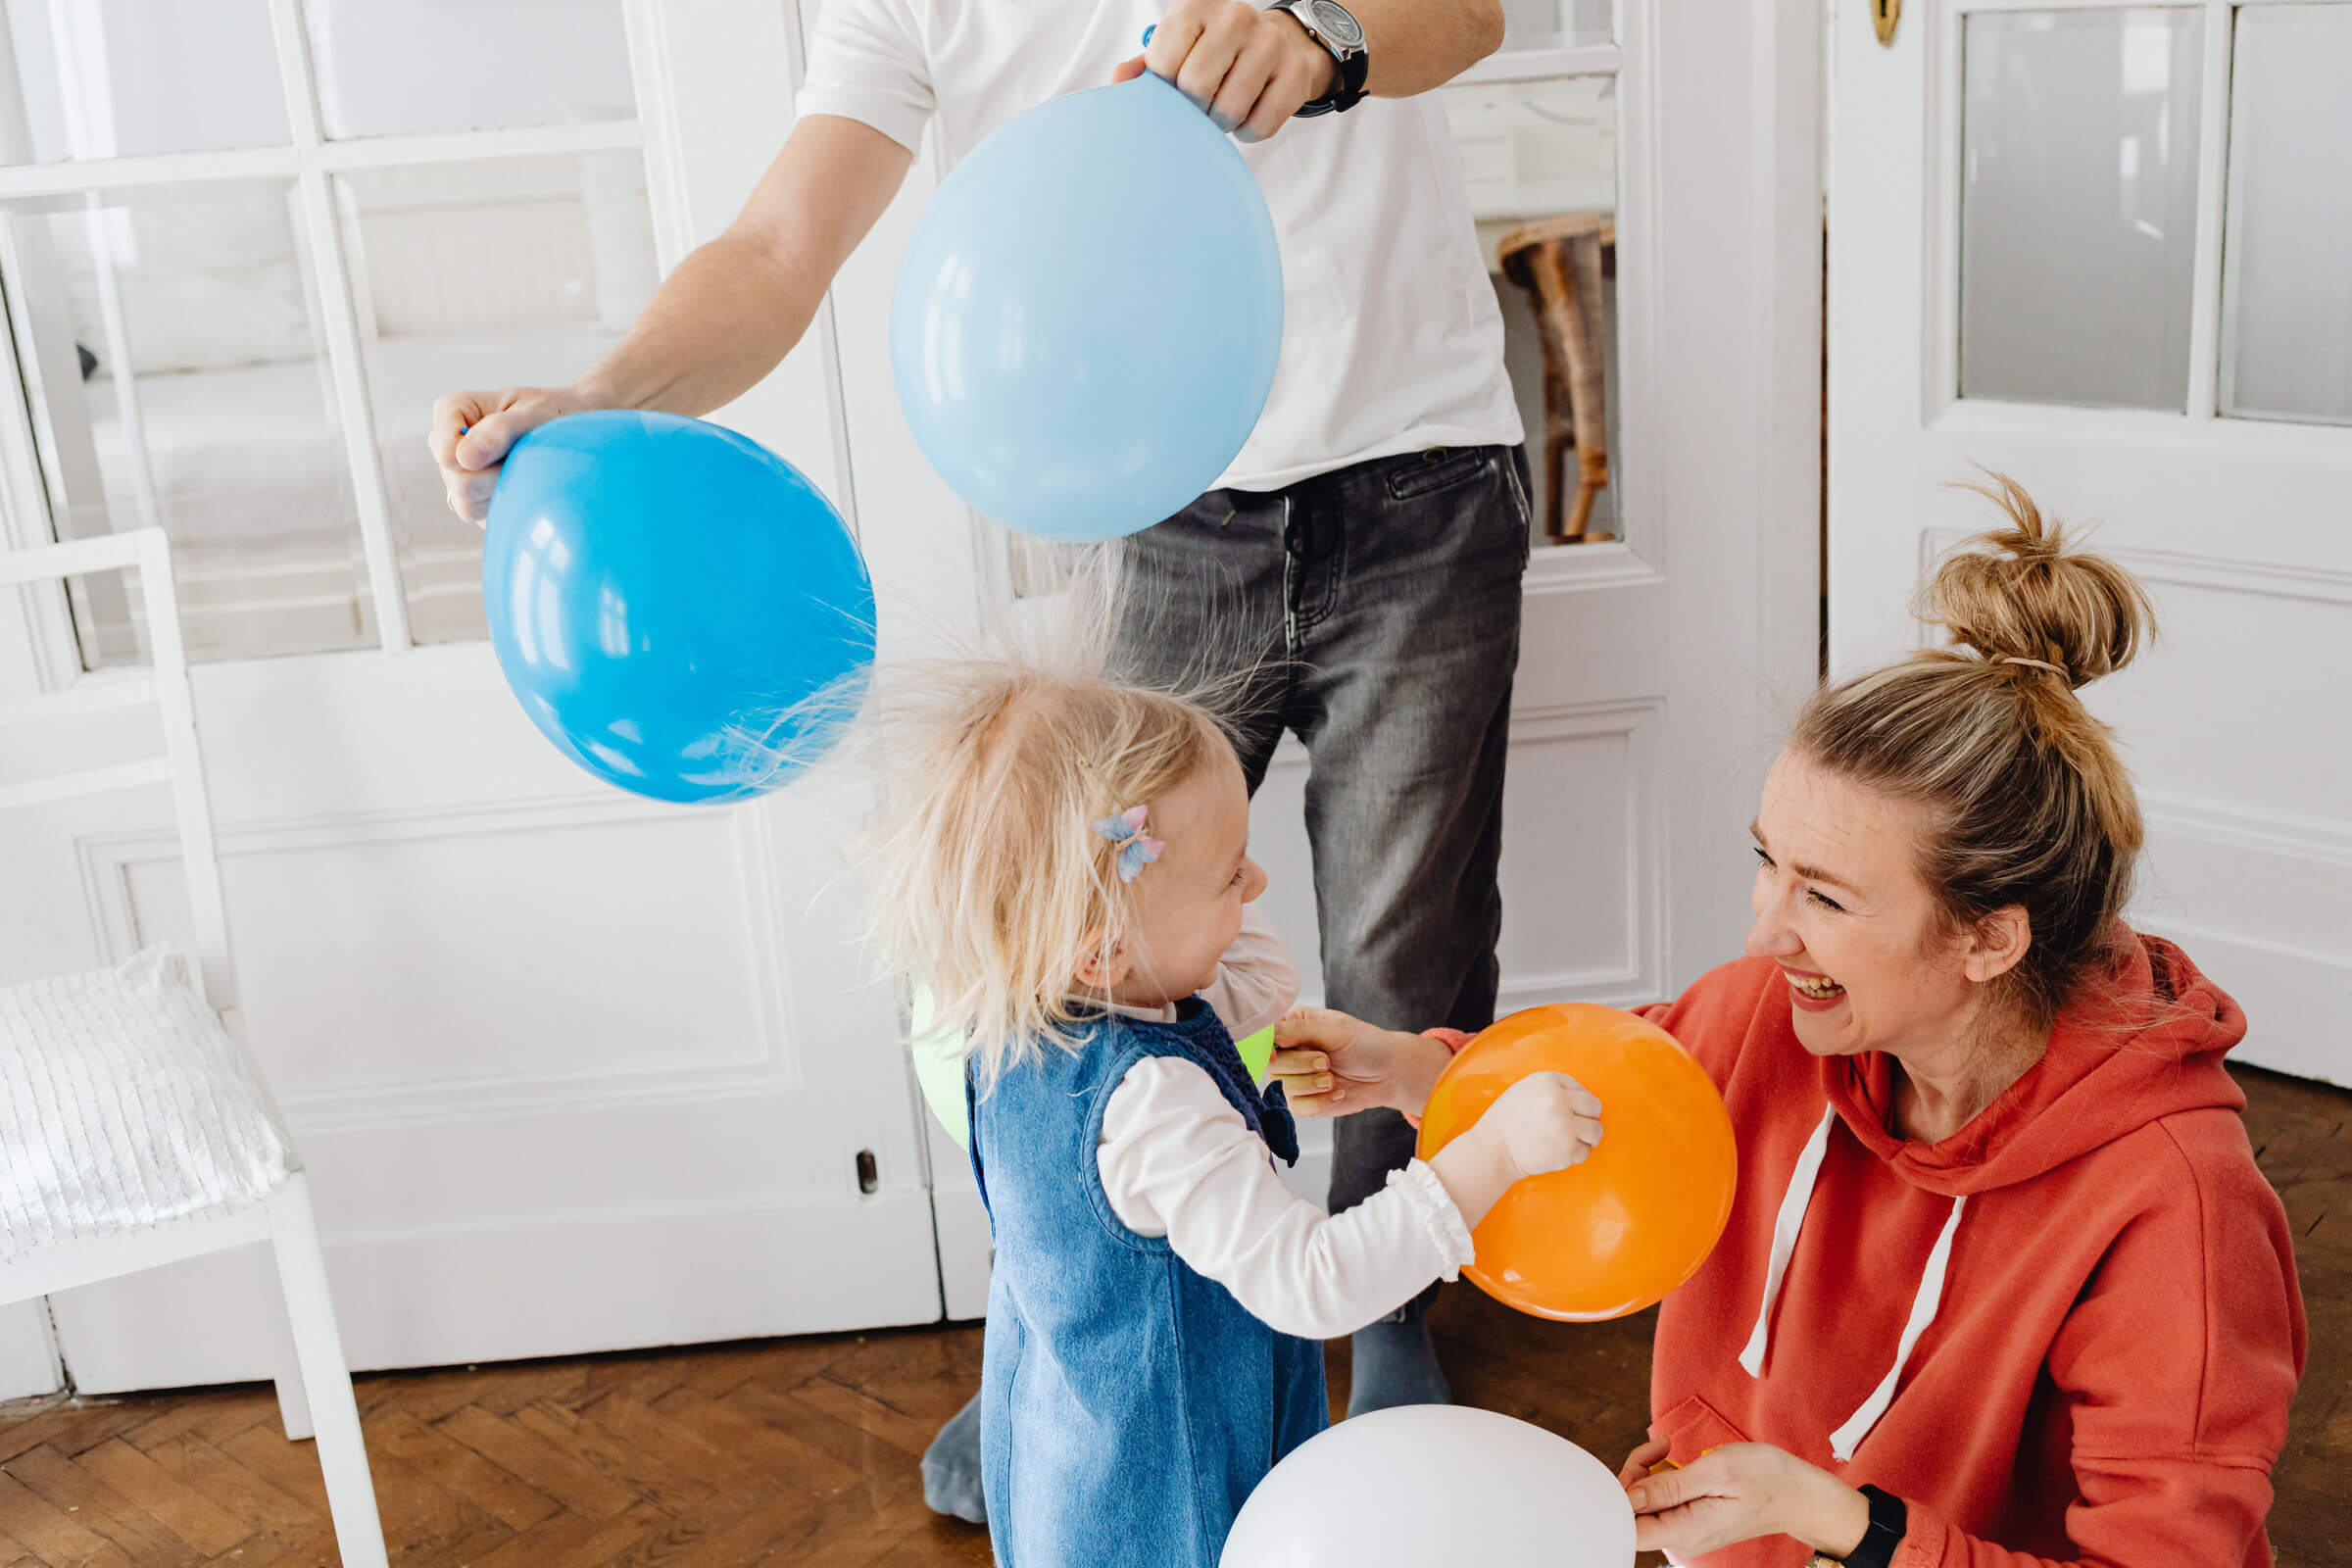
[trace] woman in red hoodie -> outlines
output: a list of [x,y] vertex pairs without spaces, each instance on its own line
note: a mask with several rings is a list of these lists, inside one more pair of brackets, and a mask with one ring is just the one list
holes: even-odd
[[[2306,1351],[2303,1314],[2282,1207],[2255,1165],[2222,1056],[2244,1033],[2243,1013],[2174,946],[2121,924],[2143,829],[2129,772],[2073,689],[2123,666],[2149,636],[2149,606],[2134,579],[2105,559],[2069,552],[2019,488],[1998,481],[2009,523],[1940,568],[1925,604],[1954,641],[1819,693],[1802,711],[1762,791],[1748,953],[1648,1014],[1689,1047],[1722,1091],[1738,1135],[1742,1180],[1726,1233],[1705,1265],[1663,1304],[1655,1343],[1651,1437],[1625,1466],[1642,1546],[1713,1568],[2021,1568],[2044,1562],[2173,1568],[2267,1568],[2270,1479]],[[1288,1019],[1278,1064],[1297,1109],[1322,1113],[1423,1102],[1446,1048],[1330,1013]]]

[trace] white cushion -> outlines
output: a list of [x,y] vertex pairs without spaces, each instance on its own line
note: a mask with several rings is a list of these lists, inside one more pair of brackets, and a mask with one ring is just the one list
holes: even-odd
[[0,1260],[56,1244],[110,1235],[260,1200],[282,1182],[294,1164],[290,1148],[242,1054],[188,980],[183,958],[156,946],[114,967],[0,989]]

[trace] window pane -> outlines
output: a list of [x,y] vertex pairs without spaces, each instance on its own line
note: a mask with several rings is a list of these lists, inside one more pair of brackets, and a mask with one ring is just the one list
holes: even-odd
[[16,164],[284,145],[290,137],[267,0],[4,0],[6,28],[0,42],[0,162]]
[[432,401],[443,392],[568,384],[611,349],[634,319],[659,282],[641,159],[634,152],[559,156],[354,173],[337,184],[378,441],[386,475],[415,640],[423,644],[484,637],[479,579],[480,530],[452,514],[426,446]]
[[[99,205],[79,196],[0,205],[0,252],[58,537],[82,537],[160,523],[171,534],[192,658],[254,657],[369,646],[376,641],[333,388],[323,361],[294,191],[275,181],[123,194]],[[93,664],[122,662],[136,649],[136,631],[121,603],[82,606],[85,655]]]
[[2180,410],[2185,405],[2196,220],[2196,142],[2200,11],[1975,13],[1965,23],[1959,390],[1965,397]]
[[2239,416],[2352,423],[2352,7],[2279,4],[2239,10],[2234,54],[2222,365],[2221,412]]
[[1610,456],[1617,449],[1618,370],[1616,343],[1614,78],[1603,75],[1442,89],[1481,242],[1503,321],[1506,365],[1517,393],[1534,479],[1535,545],[1625,537],[1609,479]]
[[1612,0],[1501,0],[1505,21],[1503,50],[1541,49],[1605,43],[1612,40]]
[[635,111],[620,0],[303,0],[324,132],[330,138],[455,132],[628,119]]

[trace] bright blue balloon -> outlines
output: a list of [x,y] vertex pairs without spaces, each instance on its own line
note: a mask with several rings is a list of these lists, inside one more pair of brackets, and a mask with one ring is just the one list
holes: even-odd
[[893,304],[892,356],[898,395],[920,447],[936,470],[976,510],[1014,528],[1058,540],[1100,540],[1131,533],[1174,514],[1213,484],[1249,438],[1272,385],[1282,335],[1282,272],[1273,224],[1249,166],[1208,118],[1163,79],[1150,75],[1048,101],[1000,127],[957,165],[931,199],[902,261]]
[[874,658],[874,597],[862,558],[838,512],[802,473],[755,442],[713,424],[661,413],[595,412],[562,417],[524,434],[505,460],[490,507],[483,556],[483,597],[497,660],[528,716],[558,748],[595,775],[642,795],[677,803],[741,800],[774,787],[831,744],[861,694]]

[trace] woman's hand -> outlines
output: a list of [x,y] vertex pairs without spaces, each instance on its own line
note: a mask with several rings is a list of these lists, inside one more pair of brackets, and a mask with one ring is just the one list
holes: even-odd
[[[1869,1525],[1868,1498],[1837,1478],[1768,1444],[1734,1444],[1709,1450],[1687,1466],[1648,1475],[1654,1442],[1635,1450],[1622,1477],[1637,1515],[1637,1548],[1691,1557],[1767,1535],[1786,1534],[1819,1552],[1841,1559],[1860,1546]],[[1642,1462],[1642,1475],[1633,1476],[1637,1460]]]
[[1645,1441],[1631,1452],[1621,1468],[1618,1478],[1622,1487],[1629,1491],[1650,1473],[1651,1469],[1666,1459],[1672,1446],[1669,1440],[1653,1438]]
[[1302,1116],[1331,1116],[1387,1106],[1417,1115],[1452,1054],[1442,1042],[1411,1034],[1386,1030],[1333,1009],[1298,1007],[1284,1016],[1275,1026],[1275,1051],[1269,1063],[1272,1078],[1282,1084],[1289,1106]]

